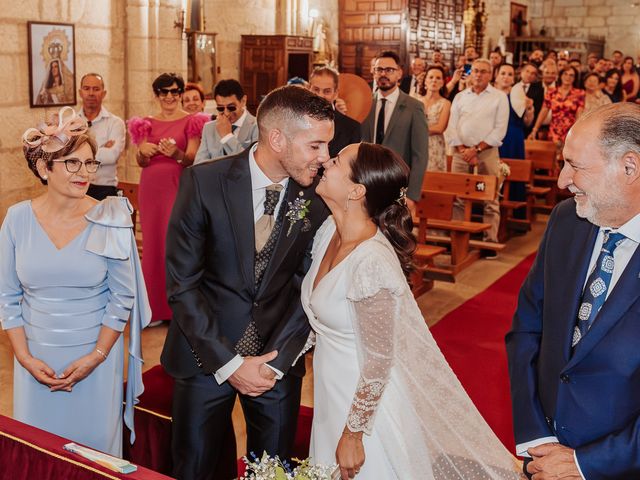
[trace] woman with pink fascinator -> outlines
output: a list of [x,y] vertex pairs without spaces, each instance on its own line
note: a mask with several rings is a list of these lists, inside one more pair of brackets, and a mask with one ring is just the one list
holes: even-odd
[[132,429],[133,403],[142,390],[140,332],[151,318],[132,229],[131,207],[125,198],[109,197],[99,203],[85,194],[101,163],[95,159],[96,143],[87,132],[87,124],[69,107],[65,107],[57,114],[55,123],[28,129],[22,137],[24,154],[29,168],[46,187],[43,194],[33,199],[20,202],[10,207],[0,230],[0,322],[10,341],[15,358],[13,416],[20,421],[116,456],[122,456],[123,385],[125,348],[122,332],[130,318],[128,380],[124,412],[125,422]]

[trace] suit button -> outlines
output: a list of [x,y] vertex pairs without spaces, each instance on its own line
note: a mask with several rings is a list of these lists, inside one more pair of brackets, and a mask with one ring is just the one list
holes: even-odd
[[258,306],[259,308],[259,303],[257,302],[253,302],[253,306],[257,308]]
[[570,377],[568,375],[564,374],[562,375],[561,375],[560,379],[562,382],[563,383],[569,383],[570,381]]

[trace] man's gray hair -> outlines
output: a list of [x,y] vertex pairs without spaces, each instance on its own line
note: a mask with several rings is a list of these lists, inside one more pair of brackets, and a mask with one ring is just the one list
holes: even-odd
[[489,59],[483,58],[476,58],[472,63],[472,64],[479,63],[483,63],[487,65],[491,69],[493,68]]
[[625,154],[629,152],[633,152],[640,155],[640,105],[627,102],[621,102],[603,106],[586,114],[582,120],[594,120],[601,119],[601,125],[599,139],[600,144],[603,155],[610,161],[619,159]]

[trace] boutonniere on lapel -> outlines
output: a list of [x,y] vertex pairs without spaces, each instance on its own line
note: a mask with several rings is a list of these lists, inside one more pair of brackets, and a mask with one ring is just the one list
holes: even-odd
[[285,215],[289,222],[289,226],[287,232],[287,236],[289,236],[294,226],[298,221],[303,221],[301,231],[304,232],[311,230],[311,221],[306,217],[309,211],[308,208],[312,200],[304,200],[304,191],[300,191],[297,198],[292,202],[288,202],[288,209]]

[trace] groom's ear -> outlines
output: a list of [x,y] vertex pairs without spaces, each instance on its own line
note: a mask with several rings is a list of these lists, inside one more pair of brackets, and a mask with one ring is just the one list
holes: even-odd
[[269,144],[272,150],[278,153],[282,153],[286,148],[286,138],[284,134],[281,130],[275,128],[270,130],[269,129],[268,138]]

